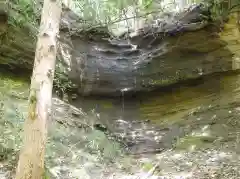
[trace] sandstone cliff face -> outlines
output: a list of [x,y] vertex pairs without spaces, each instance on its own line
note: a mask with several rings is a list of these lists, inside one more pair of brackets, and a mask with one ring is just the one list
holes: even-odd
[[[80,30],[79,17],[70,10],[64,10],[59,43],[59,51],[57,68],[58,72],[74,83],[77,89],[80,94],[89,95],[93,94],[100,95],[120,95],[126,91],[143,91],[150,90],[176,83],[181,81],[206,75],[217,72],[221,72],[235,70],[239,68],[238,62],[239,57],[238,48],[238,42],[234,34],[238,33],[237,25],[232,17],[226,25],[223,32],[219,33],[215,27],[209,24],[209,12],[201,5],[196,5],[188,11],[176,15],[172,14],[163,14],[156,24],[147,25],[140,29],[136,32],[128,35],[123,35],[117,38],[113,38],[107,28],[98,28],[86,30]],[[0,65],[6,65],[13,69],[18,70],[23,69],[31,71],[34,55],[37,28],[32,24],[27,24],[23,27],[14,26],[10,24],[7,28],[7,34],[1,36],[0,59]],[[9,16],[20,15],[22,14],[11,9]]]

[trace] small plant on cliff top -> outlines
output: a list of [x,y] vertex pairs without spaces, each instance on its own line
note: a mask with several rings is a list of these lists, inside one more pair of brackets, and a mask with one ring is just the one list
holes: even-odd
[[240,6],[240,1],[238,0],[204,0],[203,2],[209,6],[209,8],[211,15],[212,20],[221,20],[228,16],[229,14],[230,13],[234,11],[232,10],[239,8]]

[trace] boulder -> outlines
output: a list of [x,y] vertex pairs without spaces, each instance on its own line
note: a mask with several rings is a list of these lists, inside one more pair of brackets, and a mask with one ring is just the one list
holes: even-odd
[[[218,72],[237,70],[238,68],[235,64],[235,53],[229,47],[229,42],[233,43],[234,39],[224,39],[222,33],[218,32],[219,28],[212,25],[209,10],[204,5],[200,4],[192,6],[180,13],[162,13],[158,15],[154,21],[147,23],[139,29],[128,33],[124,33],[117,37],[110,33],[109,27],[97,27],[86,29],[82,29],[82,19],[69,9],[64,7],[61,23],[57,69],[56,75],[59,82],[64,79],[66,83],[71,82],[70,88],[74,87],[79,94],[88,95],[122,95],[128,92],[139,92],[152,90],[186,80],[191,79]],[[11,25],[8,26],[7,34],[2,42],[0,49],[0,65],[6,65],[11,68],[17,70],[25,69],[31,71],[33,63],[37,29],[36,24],[31,24],[25,23],[24,28]],[[22,15],[12,9],[9,14],[11,16]]]
[[78,92],[82,94],[109,95],[123,95],[123,93],[153,90],[157,88],[173,84],[182,81],[218,72],[222,72],[232,70],[233,54],[227,47],[228,43],[220,38],[217,28],[210,24],[210,16],[208,11],[201,4],[188,9],[188,11],[173,15],[163,15],[157,20],[157,24],[147,25],[135,32],[128,34],[124,34],[117,39],[111,37],[102,29],[99,33],[94,33],[93,37],[84,37],[80,38],[76,33],[71,36],[71,40],[73,47],[71,64],[69,76],[76,83],[78,83]]

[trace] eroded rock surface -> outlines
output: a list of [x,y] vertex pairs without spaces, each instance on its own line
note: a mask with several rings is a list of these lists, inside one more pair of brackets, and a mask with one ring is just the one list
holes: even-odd
[[[193,6],[186,11],[177,14],[171,13],[163,13],[158,15],[157,20],[133,32],[123,34],[119,37],[113,37],[106,27],[81,30],[81,19],[69,9],[64,9],[61,25],[57,70],[61,74],[59,78],[65,77],[68,81],[72,81],[80,94],[88,95],[92,94],[103,95],[121,95],[127,91],[140,91],[151,90],[160,87],[176,83],[180,81],[198,77],[217,72],[229,71],[238,69],[239,64],[232,67],[239,55],[230,49],[228,44],[237,43],[233,38],[222,38],[222,34],[217,33],[218,29],[209,24],[210,20],[210,15],[208,10],[202,4]],[[8,26],[7,33],[1,40],[0,57],[0,64],[19,71],[25,71],[22,69],[27,69],[31,72],[34,56],[36,38],[37,24],[26,24],[22,27]],[[13,7],[8,16],[21,16],[21,12],[16,11]],[[233,24],[232,29],[237,28]]]

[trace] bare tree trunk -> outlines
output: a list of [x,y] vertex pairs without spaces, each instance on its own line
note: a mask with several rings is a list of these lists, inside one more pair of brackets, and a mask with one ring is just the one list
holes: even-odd
[[41,22],[36,50],[35,57],[33,72],[31,82],[31,86],[29,100],[29,110],[28,117],[25,122],[23,137],[23,145],[22,149],[20,153],[19,161],[16,173],[16,179],[42,179],[44,174],[44,166],[45,148],[47,137],[47,122],[51,114],[51,106],[52,94],[53,80],[55,68],[57,48],[57,37],[59,30],[60,19],[61,17],[62,5],[60,0],[44,0],[44,4],[42,12]]

